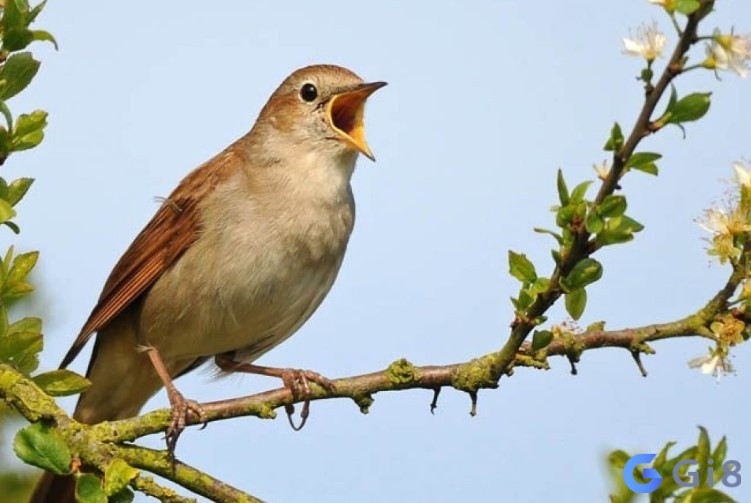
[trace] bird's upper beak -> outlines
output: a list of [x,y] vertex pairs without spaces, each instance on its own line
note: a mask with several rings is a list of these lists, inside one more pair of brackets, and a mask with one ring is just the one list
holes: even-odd
[[328,103],[327,113],[331,126],[340,136],[342,140],[374,161],[375,159],[365,139],[365,132],[363,120],[365,103],[368,97],[374,92],[387,84],[386,82],[372,82],[358,85],[334,94]]

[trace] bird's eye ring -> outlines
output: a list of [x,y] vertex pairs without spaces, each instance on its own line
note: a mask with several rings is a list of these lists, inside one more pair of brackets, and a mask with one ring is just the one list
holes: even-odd
[[318,94],[317,89],[315,85],[311,83],[305,83],[301,88],[300,93],[301,99],[307,102],[312,102],[317,98]]

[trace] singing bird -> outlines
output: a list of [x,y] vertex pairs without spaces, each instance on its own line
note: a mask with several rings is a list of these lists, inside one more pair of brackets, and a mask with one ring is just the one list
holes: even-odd
[[[328,381],[312,371],[254,366],[253,361],[292,335],[312,315],[332,287],[340,267],[354,223],[355,207],[350,181],[359,152],[374,160],[364,136],[364,108],[367,98],[386,82],[367,83],[345,67],[318,65],[299,69],[286,78],[270,97],[250,132],[186,176],[169,196],[114,267],[93,310],[61,364],[61,369],[69,365],[93,335],[97,334],[87,374],[92,386],[80,396],[73,418],[87,424],[136,416],[147,400],[164,386],[173,409],[173,422],[167,432],[168,444],[172,449],[190,410],[201,416],[200,407],[180,394],[171,381],[212,359],[225,372],[248,372],[280,377],[293,392],[306,391],[308,379],[327,385]],[[31,501],[38,502],[66,501],[72,494],[73,479],[45,474]]]

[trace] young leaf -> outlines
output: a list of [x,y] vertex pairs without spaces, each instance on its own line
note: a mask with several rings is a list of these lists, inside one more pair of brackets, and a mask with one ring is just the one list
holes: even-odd
[[71,454],[66,444],[53,429],[42,423],[35,423],[17,432],[14,441],[14,451],[18,457],[26,463],[60,475],[64,475],[70,473]]
[[523,283],[533,283],[537,278],[535,268],[531,261],[527,258],[525,254],[519,254],[509,250],[508,254],[509,266],[509,273]]
[[587,298],[586,290],[584,288],[580,288],[565,294],[565,306],[568,313],[574,320],[578,320],[583,313],[586,306]]
[[7,201],[14,207],[24,196],[34,181],[34,179],[30,178],[20,178],[15,180],[9,185],[8,190],[8,196]]
[[602,275],[602,266],[597,260],[590,258],[584,258],[577,263],[566,277],[561,279],[561,285],[566,293],[583,288],[592,283],[600,279]]
[[39,68],[40,62],[34,59],[29,52],[20,53],[14,54],[8,58],[0,70],[0,82],[4,82],[0,87],[0,99],[6,100],[14,96],[26,88],[36,74]]
[[593,182],[591,181],[586,181],[579,184],[572,190],[570,198],[572,202],[579,202],[583,200],[587,190]]
[[107,503],[107,496],[98,477],[90,473],[85,473],[77,478],[75,492],[76,501],[79,503]]
[[646,152],[637,152],[632,155],[626,163],[625,166],[627,168],[635,168],[644,164],[652,163],[660,159],[662,155],[658,153]]
[[553,335],[551,331],[547,330],[535,330],[533,335],[532,342],[532,350],[536,351],[548,346],[553,340]]
[[561,206],[566,206],[569,202],[569,195],[568,191],[563,174],[560,168],[557,175],[557,188],[560,202]]
[[623,215],[627,208],[626,198],[621,195],[611,195],[606,196],[599,207],[599,212],[602,216],[610,218],[611,217],[617,217]]
[[105,493],[109,496],[113,495],[126,488],[130,481],[138,475],[139,471],[126,463],[122,458],[115,459],[106,467],[104,477],[104,487]]
[[72,371],[65,369],[58,369],[34,376],[32,380],[46,393],[52,396],[67,396],[80,393],[90,387],[91,383],[88,379]]
[[697,447],[696,459],[698,463],[699,479],[699,484],[702,488],[707,486],[708,473],[707,470],[707,461],[710,455],[710,440],[707,431],[703,426],[699,426],[700,432]]
[[605,151],[616,151],[620,149],[624,142],[624,138],[619,124],[615,122],[611,130],[610,136],[607,141],[604,147],[603,147]]
[[595,234],[601,231],[604,227],[604,223],[598,211],[593,210],[588,213],[587,218],[585,223],[586,229],[590,234]]
[[673,4],[676,11],[687,16],[691,14],[697,10],[700,6],[699,0],[675,0],[674,4]]
[[0,340],[0,362],[6,362],[12,364],[22,372],[27,373],[33,372],[37,368],[39,363],[38,356],[42,349],[43,345],[42,333],[24,332],[10,333],[5,337]]
[[12,207],[9,202],[3,199],[0,199],[0,222],[5,222],[11,219],[16,216],[16,211]]
[[563,239],[561,235],[551,230],[542,228],[533,228],[533,231],[539,233],[543,234],[547,234],[551,236],[557,241],[559,245],[563,245]]
[[669,116],[668,123],[677,124],[698,120],[706,114],[710,106],[710,99],[711,93],[692,93],[675,102],[672,107],[668,109]]

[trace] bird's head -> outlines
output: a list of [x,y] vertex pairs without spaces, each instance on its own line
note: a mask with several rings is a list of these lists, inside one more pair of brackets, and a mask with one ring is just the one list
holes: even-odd
[[387,84],[383,82],[366,83],[354,73],[344,68],[331,65],[317,65],[299,69],[286,78],[273,94],[259,116],[256,129],[261,125],[272,130],[275,138],[295,146],[308,148],[312,150],[331,152],[335,154],[359,152],[374,160],[373,155],[365,139],[364,110],[366,100],[374,92]]

